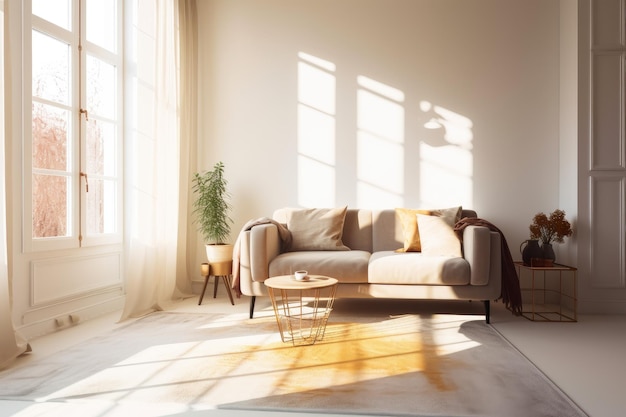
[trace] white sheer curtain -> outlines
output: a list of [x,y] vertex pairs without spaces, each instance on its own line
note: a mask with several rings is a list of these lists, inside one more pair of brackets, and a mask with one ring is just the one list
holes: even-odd
[[[25,340],[15,331],[12,320],[11,308],[12,304],[11,299],[11,286],[9,281],[7,259],[6,209],[5,202],[6,202],[4,181],[0,181],[0,226],[0,369],[7,367],[16,357],[30,349]],[[1,130],[0,135],[0,172],[5,172],[4,133],[4,124],[0,121],[0,126]],[[4,120],[4,109],[2,108],[0,114]],[[4,93],[3,89],[0,85],[0,90]]]
[[[195,31],[195,0],[156,0],[152,2],[136,2],[131,32],[135,34],[127,48],[130,53],[131,73],[127,74],[127,86],[131,86],[132,93],[129,116],[131,126],[127,130],[126,171],[125,248],[126,303],[121,319],[143,315],[153,311],[166,309],[174,300],[182,298],[191,293],[186,261],[190,164],[190,144],[195,141],[195,93],[190,95],[196,81],[186,75],[195,72],[194,50],[182,49],[186,53],[181,57],[179,45],[187,40],[180,40],[179,31],[183,37],[192,36]],[[146,22],[145,16],[155,16],[155,22]]]
[[[0,181],[0,303],[0,369],[5,368],[19,355],[30,349],[27,343],[14,329],[11,311],[11,287],[8,274],[7,251],[7,241],[6,224],[7,220],[6,207],[6,196],[5,181],[7,177],[5,160],[4,99],[0,103],[0,171],[3,175],[4,180]],[[4,2],[0,1],[0,95],[5,98],[4,86]]]

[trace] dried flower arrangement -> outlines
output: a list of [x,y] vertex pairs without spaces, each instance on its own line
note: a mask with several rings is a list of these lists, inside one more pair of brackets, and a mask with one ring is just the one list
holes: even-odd
[[565,237],[571,236],[573,232],[570,224],[565,218],[565,213],[563,210],[557,209],[548,216],[542,212],[535,215],[533,219],[533,223],[529,226],[531,239],[540,239],[543,244],[550,244],[553,242],[562,243]]

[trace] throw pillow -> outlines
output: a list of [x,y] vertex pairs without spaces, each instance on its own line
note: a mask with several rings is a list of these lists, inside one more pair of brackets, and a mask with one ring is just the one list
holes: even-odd
[[421,251],[420,237],[417,226],[417,214],[429,214],[430,210],[422,210],[403,208],[396,208],[395,210],[402,227],[404,242],[403,248],[397,249],[396,252],[417,252]]
[[419,213],[416,215],[421,241],[422,254],[433,256],[462,257],[460,241],[454,231],[454,226],[457,220],[456,216],[448,214],[446,215],[424,215]]
[[342,243],[343,227],[347,210],[347,206],[337,208],[326,208],[296,209],[287,214],[287,226],[292,236],[292,240],[289,251],[311,251],[334,250],[349,250],[349,248]]
[[455,217],[455,223],[459,220],[462,212],[462,206],[455,207],[440,209],[419,209],[397,208],[395,210],[398,217],[401,223],[403,233],[404,243],[403,248],[397,249],[396,252],[404,252],[421,251],[421,245],[419,228],[418,227],[417,214],[429,215],[446,215]]

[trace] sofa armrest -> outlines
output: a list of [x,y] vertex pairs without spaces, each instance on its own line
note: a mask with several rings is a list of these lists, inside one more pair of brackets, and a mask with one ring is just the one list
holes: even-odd
[[499,276],[499,271],[495,270],[499,268],[501,255],[500,237],[499,233],[491,231],[488,227],[471,225],[466,227],[463,232],[463,255],[470,265],[470,281],[471,285],[486,285],[490,283],[490,278]]
[[248,231],[244,232],[244,236],[241,242],[241,266],[241,280],[247,280],[251,281],[262,282],[269,277],[269,265],[272,259],[280,254],[281,246],[281,242],[277,227],[273,224],[261,224],[253,227]]

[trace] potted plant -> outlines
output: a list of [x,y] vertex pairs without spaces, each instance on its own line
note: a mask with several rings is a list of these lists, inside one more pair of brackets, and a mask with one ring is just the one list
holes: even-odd
[[207,171],[203,173],[195,173],[192,182],[192,190],[196,197],[193,203],[193,212],[198,229],[205,240],[207,256],[209,263],[213,263],[232,260],[233,245],[225,243],[229,237],[233,221],[230,215],[231,206],[229,202],[230,195],[227,190],[227,182],[224,176],[224,164],[220,161],[215,164],[212,171]]
[[531,239],[541,240],[544,258],[554,262],[556,257],[552,246],[552,242],[562,243],[565,237],[571,236],[573,232],[570,223],[565,217],[565,211],[557,209],[548,216],[542,212],[535,215],[533,219],[533,223],[529,226]]

